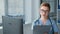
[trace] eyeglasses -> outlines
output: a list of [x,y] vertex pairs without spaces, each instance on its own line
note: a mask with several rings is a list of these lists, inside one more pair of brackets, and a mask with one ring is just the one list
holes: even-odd
[[46,10],[40,9],[40,12],[43,12],[48,13],[49,11],[50,10]]

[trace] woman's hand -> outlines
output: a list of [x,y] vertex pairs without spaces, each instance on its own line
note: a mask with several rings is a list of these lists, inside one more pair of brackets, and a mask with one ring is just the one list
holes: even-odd
[[58,32],[54,32],[54,34],[58,34]]
[[48,32],[44,32],[44,34],[48,34]]

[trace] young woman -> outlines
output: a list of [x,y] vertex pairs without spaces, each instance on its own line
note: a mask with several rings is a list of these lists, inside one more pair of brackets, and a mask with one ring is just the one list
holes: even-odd
[[[51,32],[53,31],[54,33],[55,34],[58,34],[58,28],[56,24],[55,25],[55,21],[49,18],[50,8],[50,4],[48,3],[42,3],[39,9],[40,17],[39,19],[34,22],[32,26],[39,25],[51,25],[51,21],[52,23],[52,28],[50,32],[50,34],[54,34]],[[39,24],[38,22],[39,20]],[[46,32],[46,34],[47,34],[47,33]],[[53,29],[53,30],[52,30],[52,29]]]

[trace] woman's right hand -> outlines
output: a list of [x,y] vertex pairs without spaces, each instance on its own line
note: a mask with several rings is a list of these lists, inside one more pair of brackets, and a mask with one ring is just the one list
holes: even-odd
[[44,32],[44,34],[48,34],[48,32]]

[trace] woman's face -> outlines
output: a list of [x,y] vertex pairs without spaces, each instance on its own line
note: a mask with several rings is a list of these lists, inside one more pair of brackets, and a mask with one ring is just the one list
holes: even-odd
[[39,11],[41,16],[43,17],[47,17],[50,11],[48,7],[46,6],[41,6],[39,10],[41,11]]

